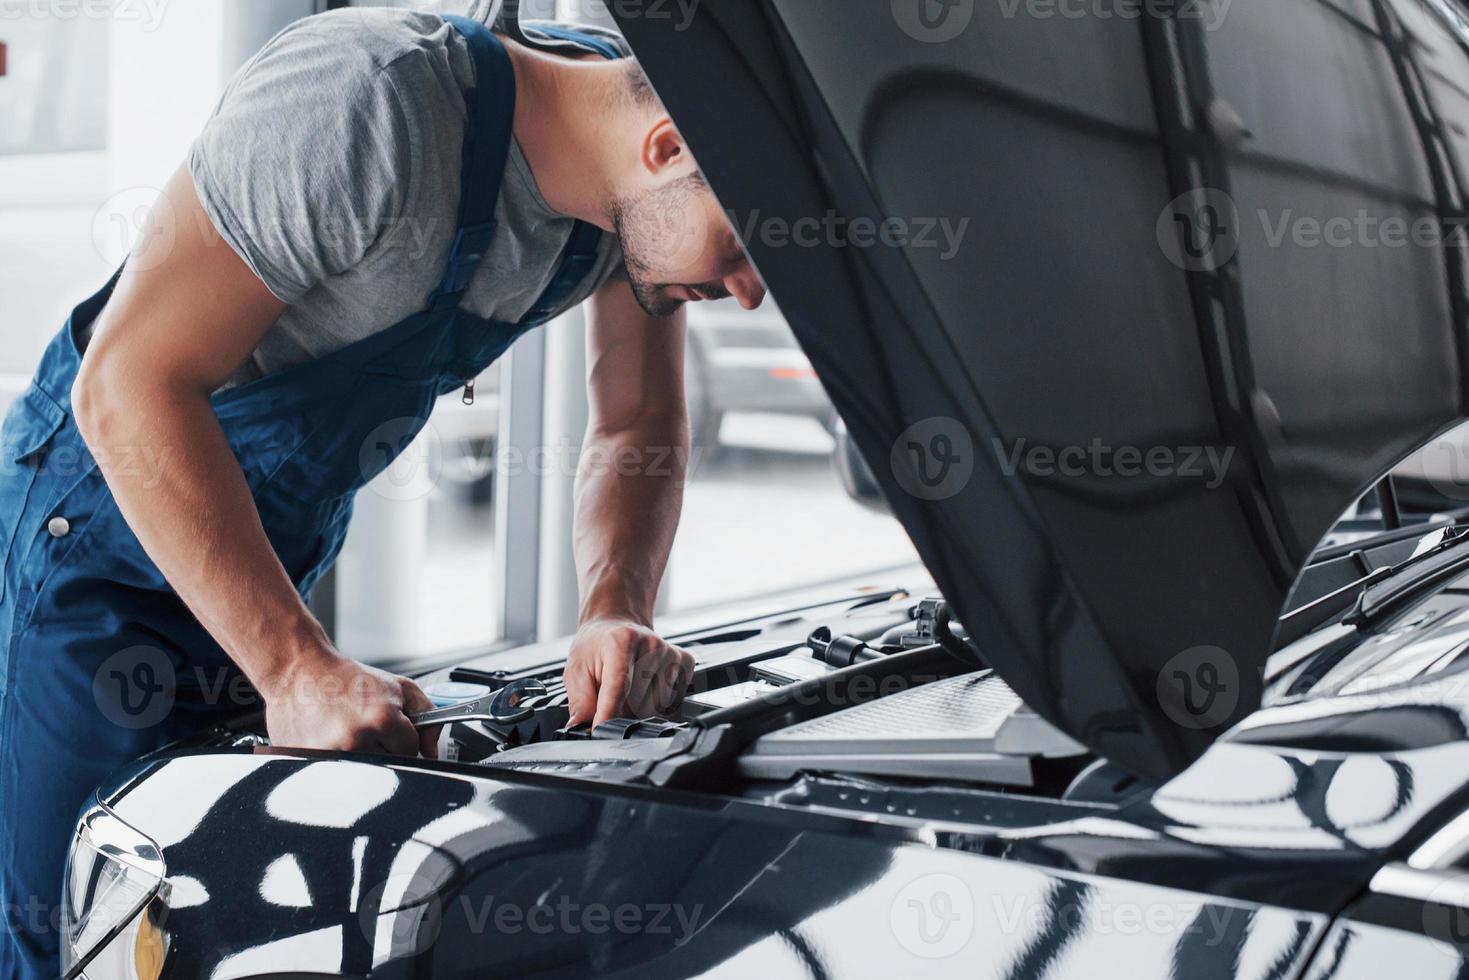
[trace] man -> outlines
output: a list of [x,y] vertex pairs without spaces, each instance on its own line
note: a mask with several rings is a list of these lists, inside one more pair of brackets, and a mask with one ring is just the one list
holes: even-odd
[[[682,384],[685,302],[731,296],[753,309],[765,293],[683,141],[641,74],[610,37],[548,30],[541,41],[570,41],[555,52],[488,31],[491,3],[477,3],[466,20],[402,11],[343,11],[304,20],[277,37],[237,77],[154,211],[152,229],[113,285],[77,309],[6,420],[0,488],[0,547],[7,548],[0,604],[6,666],[0,712],[0,882],[10,927],[0,951],[0,977],[56,975],[56,904],[69,827],[88,793],[108,771],[218,715],[220,675],[239,670],[263,699],[271,741],[290,747],[434,754],[434,732],[417,732],[409,716],[432,705],[413,682],[355,663],[337,651],[308,610],[305,596],[340,549],[355,492],[405,446],[443,393],[466,386],[522,332],[589,298],[589,459],[651,458],[650,450],[688,446]],[[583,605],[566,675],[573,723],[672,710],[688,685],[693,659],[651,632],[654,602],[680,512],[682,473],[626,476],[626,466],[584,468],[579,483],[575,545]],[[160,661],[176,688],[167,717],[139,716],[114,678],[154,684]]]

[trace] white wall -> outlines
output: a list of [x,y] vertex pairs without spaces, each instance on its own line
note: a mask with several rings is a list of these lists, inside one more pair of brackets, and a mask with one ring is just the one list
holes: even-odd
[[190,144],[208,118],[234,66],[226,63],[224,37],[229,0],[191,0],[167,5],[154,22],[118,18],[113,21],[111,73],[108,87],[109,117],[106,183],[107,196],[103,204],[99,247],[111,265],[121,261],[141,227],[141,216],[174,170],[184,162]]
[[[71,91],[69,103],[51,87],[25,89],[29,113],[63,113],[78,107],[77,99],[95,98],[80,105],[108,121],[95,143],[106,148],[88,152],[0,155],[0,408],[27,379],[48,339],[59,329],[69,309],[102,284],[124,257],[161,185],[180,164],[233,72],[282,26],[314,9],[313,0],[167,0],[116,7],[105,27],[108,47],[105,81],[73,72],[83,89]],[[0,21],[0,39],[12,40],[11,63],[55,53],[29,44],[16,21]],[[59,13],[47,29],[94,31],[97,22],[76,17],[69,23]],[[42,76],[55,66],[45,61],[25,66]],[[6,98],[6,79],[0,79],[0,99]]]

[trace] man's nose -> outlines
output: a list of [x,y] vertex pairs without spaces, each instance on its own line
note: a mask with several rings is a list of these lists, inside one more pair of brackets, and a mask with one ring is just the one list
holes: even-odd
[[751,265],[747,261],[739,271],[725,279],[724,286],[745,310],[755,310],[761,306],[768,292]]

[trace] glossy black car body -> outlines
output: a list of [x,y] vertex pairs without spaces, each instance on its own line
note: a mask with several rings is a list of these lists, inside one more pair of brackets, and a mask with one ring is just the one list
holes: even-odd
[[[1181,775],[1156,789],[1102,765],[1058,792],[810,772],[781,782],[742,779],[732,758],[657,784],[622,757],[668,740],[607,741],[575,762],[538,757],[526,762],[389,764],[382,759],[295,753],[253,746],[252,724],[144,760],[98,794],[108,811],[150,836],[167,860],[169,887],[151,913],[168,950],[166,976],[250,977],[287,969],[332,976],[783,976],[860,977],[897,974],[972,976],[980,965],[1010,977],[1089,975],[1174,976],[1301,976],[1310,961],[1327,976],[1378,976],[1385,963],[1414,964],[1412,976],[1453,975],[1459,966],[1462,877],[1428,865],[1457,862],[1469,844],[1460,816],[1469,804],[1465,677],[1448,670],[1399,689],[1395,705],[1333,693],[1260,711]],[[814,622],[863,634],[903,615],[904,595],[855,597],[736,625],[683,638],[701,652],[701,678],[793,646]],[[1410,661],[1438,643],[1453,651],[1469,613],[1469,587],[1453,587],[1373,642],[1384,663]],[[488,661],[513,677],[555,675],[559,648],[532,648]],[[1298,648],[1277,661],[1276,685],[1296,680]],[[1330,689],[1374,674],[1340,667],[1322,680]]]
[[[157,976],[882,976],[1450,977],[1468,970],[1469,881],[1459,871],[1469,852],[1469,541],[1446,518],[1321,553],[1315,547],[1340,514],[1413,449],[1469,414],[1469,288],[1456,234],[1469,202],[1469,24],[1451,0],[1238,0],[1221,3],[1046,5],[923,0],[852,4],[809,0],[705,0],[688,23],[624,5],[612,9],[703,164],[880,485],[933,576],[676,636],[700,658],[693,703],[680,718],[569,734],[555,684],[565,647],[517,650],[426,678],[496,685],[537,678],[550,686],[528,721],[451,730],[458,761],[413,763],[271,750],[253,718],[142,761],[98,792],[97,825],[134,842],[111,852],[156,888],[84,969],[96,980],[145,959]],[[970,217],[976,225],[957,255],[906,242],[793,248],[766,231],[835,212],[845,221]],[[812,667],[830,651],[817,628],[883,654]],[[762,672],[795,653],[807,679],[761,685]],[[1388,220],[1435,233],[1399,246],[1381,240]],[[956,612],[917,601],[936,586]],[[1073,449],[1087,460],[1074,473],[1057,465]]]

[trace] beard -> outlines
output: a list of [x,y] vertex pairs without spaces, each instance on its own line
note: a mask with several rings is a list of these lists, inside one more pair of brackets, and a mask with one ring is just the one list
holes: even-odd
[[678,259],[695,257],[699,244],[692,240],[696,232],[692,218],[695,194],[706,186],[702,176],[696,173],[663,187],[648,191],[634,198],[619,199],[613,206],[612,215],[614,230],[619,240],[630,286],[638,303],[649,316],[664,317],[672,315],[685,305],[685,300],[668,295],[671,276],[667,269]]
[[650,317],[665,318],[674,315],[686,304],[684,300],[667,295],[664,291],[665,287],[639,277],[629,262],[628,269],[628,282],[638,304]]

